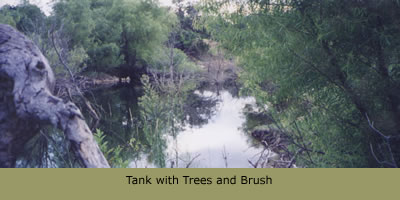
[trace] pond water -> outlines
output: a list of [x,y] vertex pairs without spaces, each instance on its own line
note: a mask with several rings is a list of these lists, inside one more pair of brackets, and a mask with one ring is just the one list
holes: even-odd
[[[209,91],[201,91],[196,90],[192,95],[193,101],[188,106],[186,115],[182,127],[174,138],[168,133],[162,137],[165,141],[163,149],[163,154],[165,162],[165,167],[183,168],[187,167],[194,168],[244,168],[253,167],[249,164],[249,160],[254,163],[259,157],[260,152],[264,149],[259,145],[255,145],[254,139],[243,131],[243,126],[246,119],[242,111],[246,104],[255,104],[254,98],[250,97],[241,98],[232,96],[229,92],[224,90],[217,93]],[[132,91],[132,88],[114,88],[109,90],[104,90],[96,93],[97,103],[104,112],[101,118],[104,118],[100,124],[99,128],[102,129],[110,140],[110,145],[124,145],[123,141],[133,137],[137,141],[141,141],[145,138],[140,132],[137,123],[140,113],[137,104],[138,91]],[[126,157],[131,159],[129,167],[137,168],[154,167],[158,167],[152,154],[154,146],[149,148],[140,148],[140,150],[126,152]]]

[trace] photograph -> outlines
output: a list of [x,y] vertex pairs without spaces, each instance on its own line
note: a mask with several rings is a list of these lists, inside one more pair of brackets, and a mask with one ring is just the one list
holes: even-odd
[[[400,164],[400,0],[0,0],[0,168],[397,168]],[[267,174],[253,180],[242,174],[250,184],[251,180],[266,183],[273,180]],[[139,180],[127,173],[121,180],[132,183]],[[148,184],[150,178],[145,175],[140,180]],[[204,183],[212,183],[211,178],[205,177]]]

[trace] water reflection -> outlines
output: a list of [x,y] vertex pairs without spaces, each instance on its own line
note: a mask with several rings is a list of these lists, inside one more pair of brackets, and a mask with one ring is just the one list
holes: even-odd
[[[140,111],[138,104],[138,98],[143,92],[127,87],[120,87],[106,90],[95,91],[93,95],[88,95],[101,112],[102,118],[99,127],[105,134],[110,147],[122,146],[123,150],[122,158],[131,160],[130,167],[179,167],[222,168],[227,167],[244,168],[251,167],[248,160],[254,161],[258,159],[258,153],[262,151],[262,147],[254,147],[248,134],[244,133],[241,128],[245,121],[242,111],[246,104],[253,104],[255,100],[251,97],[242,98],[234,97],[226,90],[219,91],[219,96],[216,92],[206,91],[196,91],[189,94],[183,104],[183,115],[178,119],[174,119],[174,125],[181,128],[174,134],[169,133],[172,127],[160,127],[161,134],[156,133],[159,146],[155,143],[155,139],[144,130],[147,122],[141,122]],[[169,126],[168,123],[157,123],[165,126]],[[131,148],[133,140],[135,148]]]
[[[140,128],[138,109],[138,97],[141,96],[142,92],[139,88],[134,88],[126,86],[115,86],[115,87],[96,90],[86,94],[86,97],[92,102],[101,118],[97,128],[103,131],[106,136],[105,138],[110,149],[119,146],[123,149],[122,159],[130,159],[139,156],[140,152],[144,150],[144,137],[141,133]],[[136,141],[130,144],[132,137]],[[90,115],[86,115],[86,119],[90,119]],[[84,111],[83,114],[88,113]],[[136,148],[131,148],[133,146]]]
[[[218,100],[214,110],[215,114],[211,116],[207,123],[202,126],[192,126],[189,124],[185,125],[184,131],[180,132],[176,138],[168,137],[167,162],[169,162],[169,167],[178,167],[183,168],[188,167],[211,168],[221,168],[225,167],[240,168],[252,167],[247,161],[256,159],[257,154],[261,151],[259,148],[250,146],[248,142],[248,135],[241,132],[241,126],[245,119],[242,113],[242,110],[246,104],[251,104],[255,101],[253,97],[241,98],[234,98],[228,91],[221,91],[219,96],[215,93],[208,91],[201,93],[197,90],[194,94],[205,99],[216,99]],[[154,167],[154,164],[141,160],[132,164],[131,167]]]
[[[187,100],[187,102],[185,102],[184,109],[185,123],[191,126],[197,127],[201,127],[206,124],[208,124],[210,119],[216,114],[216,107],[219,100],[215,95],[203,95],[198,91],[189,94]],[[212,93],[208,92],[211,94],[214,94]]]

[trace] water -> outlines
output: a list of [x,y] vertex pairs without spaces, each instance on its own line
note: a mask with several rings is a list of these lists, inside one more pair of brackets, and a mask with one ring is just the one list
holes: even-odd
[[[242,110],[246,104],[251,104],[255,102],[254,98],[234,98],[228,91],[222,91],[218,97],[217,97],[220,101],[216,108],[217,112],[211,119],[208,124],[201,127],[186,127],[186,130],[179,134],[177,138],[177,143],[170,141],[168,145],[170,154],[173,154],[173,150],[177,148],[180,154],[193,155],[200,155],[193,162],[191,166],[193,167],[212,168],[229,167],[242,168],[249,167],[248,159],[252,159],[260,150],[257,148],[249,146],[248,140],[248,136],[240,129],[245,119],[242,113]],[[217,94],[210,92],[203,92],[202,96],[214,96]],[[178,167],[184,167],[188,163],[183,163]]]
[[[164,137],[166,146],[164,150],[165,152],[165,167],[194,168],[244,168],[253,167],[249,164],[249,160],[254,163],[258,159],[260,152],[264,149],[259,145],[255,147],[253,138],[246,133],[242,129],[246,119],[242,111],[246,104],[254,104],[256,100],[252,97],[240,98],[234,97],[227,91],[220,91],[219,95],[210,91],[195,91],[193,95],[197,100],[202,99],[201,103],[191,103],[196,106],[187,109],[188,111],[182,131],[178,132],[175,138],[170,135]],[[102,106],[106,111],[104,122],[100,123],[100,127],[112,140],[109,144],[118,144],[118,141],[126,140],[130,137],[135,137],[137,141],[141,140],[140,134],[135,131],[135,122],[139,117],[137,102],[134,95],[129,95],[127,89],[116,90],[104,92],[102,97],[109,100],[103,100]],[[152,151],[151,149],[143,149],[138,152],[126,152],[132,161],[128,167],[148,168],[157,167],[150,155]],[[214,99],[216,103],[207,103],[209,99]]]
[[[197,95],[208,98],[213,97],[218,98],[219,102],[216,107],[215,115],[211,117],[207,124],[200,127],[187,125],[182,132],[179,133],[176,139],[169,137],[167,139],[167,154],[169,163],[169,167],[178,167],[183,168],[187,167],[204,168],[222,168],[226,167],[233,168],[245,168],[252,167],[247,160],[250,160],[254,162],[262,149],[249,143],[249,136],[243,132],[241,128],[245,120],[242,111],[245,105],[256,103],[253,97],[242,98],[234,98],[228,91],[222,91],[218,97],[216,93],[208,91],[202,93],[195,91]],[[131,167],[153,167],[155,165],[146,161],[146,156],[143,156],[142,160],[132,164]]]

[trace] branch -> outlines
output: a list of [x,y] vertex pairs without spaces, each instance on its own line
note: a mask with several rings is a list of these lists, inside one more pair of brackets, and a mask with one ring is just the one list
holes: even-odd
[[296,158],[298,154],[302,152],[302,149],[298,149],[300,150],[296,151],[295,155],[294,155],[287,166],[287,168],[291,168],[294,163]]
[[[75,81],[75,79],[73,74],[71,70],[65,62],[62,57],[56,46],[54,36],[54,32],[57,32],[53,30],[54,31],[49,32],[53,47],[54,48],[56,53],[58,57],[60,62],[69,73],[71,78],[74,83]],[[63,27],[63,24],[60,26]]]
[[369,118],[367,113],[365,113],[366,118],[371,129],[373,130],[386,140],[388,140],[386,141],[390,140],[391,136],[387,136],[385,135],[377,129],[374,127],[374,122],[371,122]]
[[201,154],[198,154],[187,163],[185,168],[189,168],[194,161],[194,160],[198,158]]
[[372,154],[376,161],[381,164],[386,164],[393,167],[398,168],[398,166],[395,160],[391,147],[390,142],[391,136],[387,136],[374,127],[374,122],[372,122],[369,118],[367,113],[365,113],[366,118],[371,129],[380,136],[384,139],[384,142],[388,150],[391,161],[392,162],[384,161],[380,161],[375,154],[373,150],[372,144],[370,142],[370,146]]
[[385,164],[393,167],[398,168],[396,164],[394,163],[393,163],[386,161],[381,161],[379,160],[374,152],[372,144],[370,142],[370,146],[371,152],[374,158],[379,164],[383,165]]
[[[82,99],[85,105],[88,109],[91,116],[96,120],[95,123],[94,127],[96,127],[98,124],[100,120],[100,118],[97,113],[93,108],[91,105],[91,104],[84,96],[82,92],[76,83],[74,75],[72,71],[68,65],[65,61],[60,53],[57,48],[55,41],[54,33],[58,31],[53,30],[48,32],[51,37],[52,44],[59,59],[59,60],[64,67],[68,72],[72,81],[72,84],[77,92],[79,97]],[[64,24],[62,24],[60,30],[63,29]],[[72,100],[71,94],[70,96],[69,94],[70,100]]]

